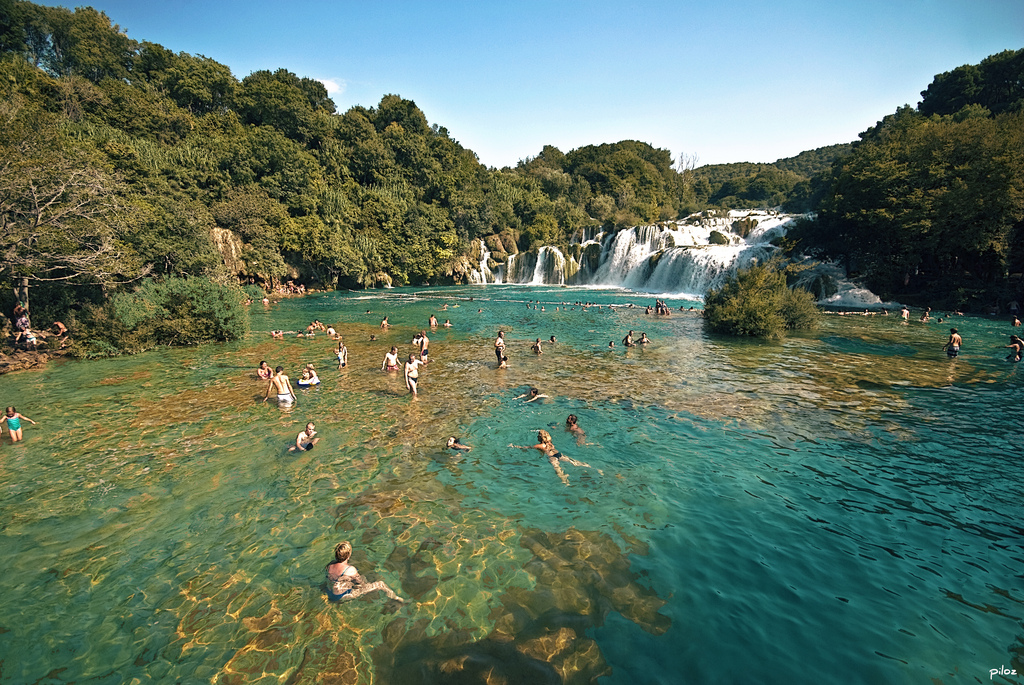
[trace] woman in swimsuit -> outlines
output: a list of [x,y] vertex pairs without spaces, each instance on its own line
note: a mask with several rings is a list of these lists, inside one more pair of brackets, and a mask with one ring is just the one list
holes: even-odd
[[576,414],[569,414],[566,420],[566,430],[573,434],[576,437],[577,445],[582,445],[586,439],[586,435],[582,428],[577,423],[578,420]]
[[343,599],[353,599],[374,591],[383,591],[389,598],[402,602],[407,601],[400,597],[386,584],[382,580],[367,584],[354,566],[348,563],[353,549],[349,542],[345,541],[338,544],[334,549],[335,560],[328,564],[325,569],[327,584],[328,598],[332,601],[339,601]]
[[36,426],[36,422],[16,411],[15,407],[9,405],[6,409],[6,416],[0,417],[0,421],[6,421],[9,433],[13,442],[17,442],[22,440],[22,433],[21,420],[25,420]]
[[257,375],[259,379],[264,380],[268,380],[272,377],[274,372],[269,366],[266,361],[261,361],[257,370]]
[[[582,467],[591,468],[590,465],[584,462],[580,462],[565,456],[556,449],[552,442],[552,438],[548,432],[544,430],[540,430],[537,435],[538,443],[532,446],[519,446],[511,444],[508,446],[523,449],[536,449],[540,451],[545,455],[559,477],[565,485],[569,484],[568,477],[562,469],[559,462],[567,462],[575,466]],[[598,469],[598,472],[603,475],[602,471]]]
[[404,374],[407,387],[413,396],[417,396],[418,369],[424,363],[416,358],[414,354],[410,354],[407,362],[404,367]]
[[385,357],[382,363],[381,370],[390,371],[396,371],[398,368],[398,350],[396,346],[392,346],[391,351],[385,355]]

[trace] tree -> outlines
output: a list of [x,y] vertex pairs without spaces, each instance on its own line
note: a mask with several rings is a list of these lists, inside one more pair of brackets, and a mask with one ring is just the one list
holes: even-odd
[[711,331],[730,335],[757,337],[773,339],[782,337],[787,330],[812,328],[817,325],[819,314],[812,295],[804,290],[787,288],[785,271],[777,260],[739,271],[719,289],[710,291],[706,294],[704,315],[706,324]]
[[40,110],[23,105],[15,98],[0,104],[0,254],[0,276],[15,281],[20,298],[27,307],[32,282],[73,280],[108,284],[140,275],[143,271],[135,255],[118,241],[125,217],[118,195],[121,185],[101,167],[95,153],[85,148],[72,145],[61,137],[60,121]]

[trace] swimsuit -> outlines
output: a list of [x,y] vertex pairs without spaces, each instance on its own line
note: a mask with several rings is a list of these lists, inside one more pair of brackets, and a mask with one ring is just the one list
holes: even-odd
[[960,347],[959,345],[951,345],[947,350],[947,355],[951,358],[957,357]]
[[332,578],[329,571],[325,571],[328,588],[328,593],[330,601],[337,601],[352,593],[356,586],[360,584],[362,580],[358,573],[348,574],[343,573],[342,575],[336,578]]
[[16,431],[21,429],[20,417],[15,416],[13,417],[7,417],[8,428],[11,432]]
[[279,393],[277,397],[280,404],[291,404],[293,401],[293,397],[290,393],[288,394],[281,394]]

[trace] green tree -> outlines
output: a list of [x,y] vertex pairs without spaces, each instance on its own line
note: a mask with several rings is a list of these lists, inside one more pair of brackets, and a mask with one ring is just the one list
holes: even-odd
[[94,282],[108,284],[139,275],[142,269],[135,256],[119,239],[123,233],[126,209],[117,197],[122,185],[102,168],[97,155],[86,147],[73,145],[61,136],[61,122],[47,113],[24,105],[15,97],[0,104],[0,254],[0,277],[14,281],[20,289],[20,297],[27,305],[31,283],[50,281]]
[[820,315],[811,294],[805,290],[787,288],[785,271],[778,262],[774,261],[739,271],[720,288],[711,290],[706,294],[704,315],[707,328],[713,332],[739,336],[747,336],[773,339],[783,337],[787,330],[815,328]]

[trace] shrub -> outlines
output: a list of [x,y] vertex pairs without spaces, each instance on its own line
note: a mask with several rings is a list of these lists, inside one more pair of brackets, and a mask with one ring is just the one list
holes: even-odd
[[786,275],[776,260],[763,265],[757,265],[738,272],[719,289],[710,291],[706,294],[704,315],[707,326],[713,332],[773,339],[782,337],[788,329],[811,328],[816,326],[820,315],[811,294],[801,289],[789,289],[786,284]]
[[87,357],[139,352],[160,345],[192,345],[216,341],[227,341],[242,338],[249,330],[248,310],[244,305],[246,295],[241,288],[218,284],[203,277],[183,278],[172,277],[161,281],[147,280],[133,292],[115,294],[104,306],[85,308],[79,321],[81,332],[76,338],[75,354]]
[[709,244],[714,245],[727,245],[731,243],[728,237],[722,233],[716,230],[711,230],[709,237]]
[[268,293],[260,286],[255,284],[247,284],[242,286],[241,287],[241,291],[245,297],[255,302],[261,301]]

